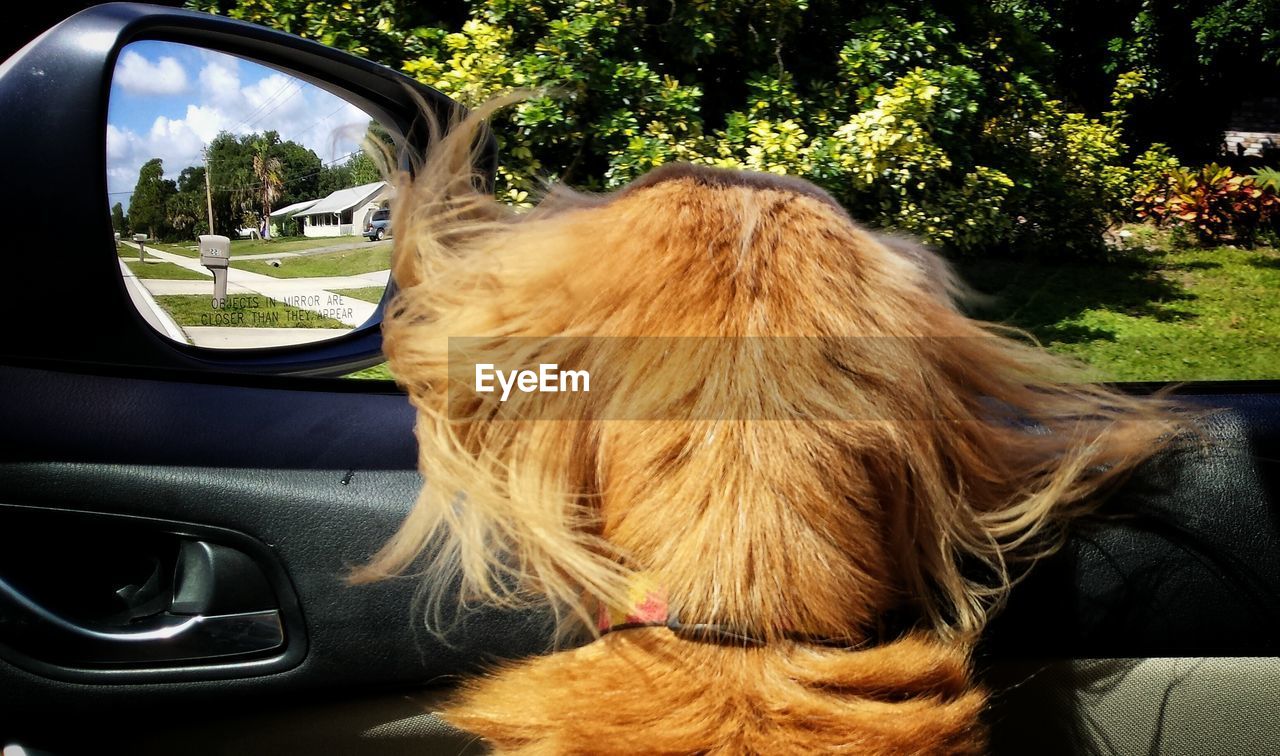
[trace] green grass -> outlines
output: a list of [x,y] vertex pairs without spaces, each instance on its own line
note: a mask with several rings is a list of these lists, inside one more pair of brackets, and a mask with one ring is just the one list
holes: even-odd
[[227,306],[221,309],[213,309],[211,296],[199,295],[158,295],[154,298],[173,318],[181,326],[267,327],[324,328],[350,328],[341,322],[307,310],[291,307],[259,294],[229,295]]
[[343,377],[348,378],[361,379],[394,380],[394,376],[390,373],[389,364],[384,362],[380,364],[351,373]]
[[231,255],[263,254],[285,252],[298,252],[313,249],[366,241],[360,236],[341,236],[337,237],[313,238],[309,237],[285,237],[266,240],[256,239],[232,239],[231,244]]
[[1027,329],[1052,351],[1077,357],[1089,365],[1095,380],[1138,381],[1167,381],[1280,378],[1280,252],[1270,248],[1247,250],[1228,247],[1174,249],[1165,235],[1138,226],[1125,249],[1105,261],[1065,264],[1003,260],[976,261],[959,266],[963,277],[978,290],[996,296],[995,304],[976,308],[973,315]]
[[371,287],[331,290],[336,294],[350,297],[362,301],[376,304],[380,302],[385,291],[385,287]]
[[304,257],[288,257],[279,259],[280,267],[273,267],[265,260],[248,260],[236,261],[233,254],[231,262],[232,267],[279,278],[326,277],[353,275],[388,269],[390,265],[391,245],[379,245],[375,247],[362,248],[312,255]]
[[[290,237],[267,240],[249,239],[231,239],[231,255],[266,254],[284,252],[301,252],[314,249],[364,241],[362,237],[353,236],[322,238]],[[185,242],[171,243],[147,241],[143,243],[148,247],[192,258],[199,257],[196,240]],[[125,238],[120,244],[120,257],[128,257],[131,249],[133,258],[137,256],[136,242]]]
[[190,258],[199,258],[199,253],[195,242],[174,244],[174,243],[153,242],[149,241],[144,243],[147,247],[179,255]]
[[204,275],[169,262],[158,261],[149,257],[144,263],[137,260],[127,261],[126,264],[136,277],[142,279],[183,280],[203,280],[212,281],[211,276]]

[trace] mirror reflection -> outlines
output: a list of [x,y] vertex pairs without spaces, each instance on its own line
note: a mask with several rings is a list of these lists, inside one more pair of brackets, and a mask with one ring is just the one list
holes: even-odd
[[125,47],[118,60],[112,81],[106,139],[109,203],[121,273],[139,311],[158,331],[177,341],[210,348],[249,348],[289,345],[338,337],[370,319],[387,286],[392,227],[390,212],[391,187],[384,181],[369,151],[388,141],[385,131],[361,109],[303,80],[247,60],[205,49],[162,41],[140,41]]

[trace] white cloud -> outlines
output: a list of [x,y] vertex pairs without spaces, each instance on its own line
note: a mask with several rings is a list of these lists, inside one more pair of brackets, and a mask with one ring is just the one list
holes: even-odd
[[153,63],[135,51],[126,51],[119,61],[114,72],[113,83],[117,84],[126,92],[137,95],[170,95],[179,94],[187,90],[188,84],[186,72],[175,58],[166,56]]
[[238,74],[229,63],[221,61],[213,61],[204,66],[199,73],[199,81],[201,93],[206,101],[223,106],[233,106],[241,92]]
[[262,119],[283,109],[290,109],[305,101],[300,95],[307,85],[303,81],[276,72],[243,89],[243,96],[246,101],[255,103],[256,107],[247,115],[252,119]]
[[191,158],[198,156],[205,142],[193,129],[187,120],[171,120],[162,116],[156,119],[148,136],[147,141],[148,146],[161,157],[168,156],[172,162],[167,164],[171,166],[175,163],[189,163]]
[[106,151],[108,162],[113,161],[121,157],[126,146],[127,138],[127,133],[109,123],[107,125],[107,142]]
[[[213,106],[202,106],[189,104],[183,120],[170,122],[173,124],[179,124],[197,137],[201,143],[209,143],[220,131],[227,130],[231,124],[227,123],[227,116],[220,110]],[[151,131],[155,131],[154,124]]]

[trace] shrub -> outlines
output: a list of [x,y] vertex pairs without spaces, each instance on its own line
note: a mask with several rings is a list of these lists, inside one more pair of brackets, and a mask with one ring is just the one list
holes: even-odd
[[[675,160],[799,175],[822,185],[864,222],[906,230],[962,253],[1002,250],[1031,254],[1084,254],[1101,248],[1101,232],[1133,197],[1133,176],[1124,164],[1123,111],[1146,86],[1144,75],[1128,71],[1116,77],[1111,110],[1096,117],[1073,111],[1053,95],[1037,62],[1047,51],[1024,34],[1015,18],[975,5],[934,6],[910,0],[839,4],[792,0],[707,0],[696,3],[658,3],[633,0],[471,0],[459,26],[403,25],[409,5],[377,0],[348,3],[321,22],[311,18],[326,6],[306,0],[221,0],[194,3],[293,31],[381,59],[470,106],[512,88],[540,88],[548,93],[513,107],[494,123],[502,155],[497,194],[512,204],[530,204],[544,178],[594,191],[620,186],[655,166]],[[376,15],[382,19],[371,27],[354,24]]]
[[1261,177],[1237,174],[1228,167],[1211,164],[1198,169],[1177,168],[1166,173],[1163,178],[1136,197],[1139,218],[1154,220],[1158,224],[1169,222],[1183,225],[1193,231],[1201,244],[1219,243],[1229,238],[1245,246],[1253,246],[1260,230],[1280,216],[1280,202],[1272,176],[1265,174]]
[[1252,177],[1258,188],[1275,192],[1280,192],[1280,171],[1273,168],[1262,168],[1255,171]]

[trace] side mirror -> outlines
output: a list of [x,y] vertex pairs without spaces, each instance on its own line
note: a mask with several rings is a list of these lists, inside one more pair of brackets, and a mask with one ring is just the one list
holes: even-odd
[[[271,145],[258,149],[265,171],[252,178],[253,166],[224,163],[197,180],[200,148],[208,148],[217,133],[201,132],[180,151],[166,144],[128,152],[127,131],[138,135],[160,118],[175,122],[165,107],[194,105],[207,87],[187,71],[188,90],[180,90],[184,49],[206,60],[225,59],[246,72],[240,89],[221,100],[226,111],[218,126],[231,142],[273,135],[279,145],[289,140],[317,155],[323,138],[301,132],[327,112],[307,112],[323,97],[349,109],[338,113],[361,125],[361,136],[376,130],[410,170],[407,156],[426,151],[430,136],[422,106],[446,123],[459,107],[446,96],[390,69],[307,40],[251,24],[198,12],[127,3],[94,6],[60,23],[0,65],[0,106],[24,116],[0,120],[0,149],[8,174],[24,178],[0,187],[0,196],[30,210],[27,222],[48,234],[40,255],[15,256],[12,281],[42,281],[42,286],[14,286],[5,292],[18,319],[6,339],[6,354],[25,360],[90,361],[138,366],[303,375],[336,375],[381,362],[382,279],[363,271],[364,278],[326,281],[323,275],[299,277],[297,260],[272,238],[288,231],[304,238],[342,235],[333,243],[390,249],[368,222],[390,195],[372,183],[331,191],[261,192],[271,169]],[[319,309],[339,326],[310,329],[306,339],[293,339],[287,328],[261,328],[281,336],[272,342],[244,334],[217,344],[191,337],[197,328],[182,324],[176,299],[197,296],[205,309],[241,300],[258,302],[262,311],[240,313],[250,320],[302,313],[301,325]],[[153,158],[165,165],[152,176],[166,192],[183,177],[192,196],[191,208],[169,204],[164,222],[138,228],[148,217],[139,210],[124,235],[119,212],[113,229],[112,205],[133,203],[132,194],[145,184],[138,162]],[[368,301],[335,306],[355,282]],[[484,166],[491,177],[496,165],[496,146],[491,138]],[[274,167],[281,182],[299,178],[282,164]],[[311,118],[281,119],[291,107]],[[261,260],[236,246],[257,244]],[[94,334],[64,326],[92,322]],[[239,238],[244,230],[268,239]],[[131,82],[133,99],[121,95]]]

